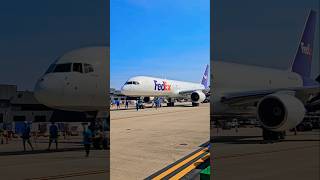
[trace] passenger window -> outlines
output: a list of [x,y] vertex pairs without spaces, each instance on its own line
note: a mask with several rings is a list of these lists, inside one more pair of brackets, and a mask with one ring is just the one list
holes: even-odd
[[82,67],[82,63],[73,63],[73,72],[76,72],[83,73]]
[[53,72],[71,72],[71,67],[72,63],[65,63],[63,64],[57,64],[55,67]]
[[93,66],[90,64],[84,64],[84,72],[87,73],[94,72]]

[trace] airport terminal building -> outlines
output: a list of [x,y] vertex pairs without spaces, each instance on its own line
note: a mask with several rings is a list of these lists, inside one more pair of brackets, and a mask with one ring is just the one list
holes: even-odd
[[52,121],[59,122],[78,122],[89,121],[85,113],[80,112],[76,112],[56,110],[39,103],[34,97],[33,92],[27,91],[18,91],[16,85],[6,85],[1,84],[0,87],[0,123],[8,123],[25,121],[36,122],[48,122]]
[[121,94],[121,91],[119,90],[113,89],[115,88],[110,88],[110,102],[113,102],[117,100],[124,101],[128,99],[125,95]]
[[49,121],[53,113],[53,110],[43,105],[38,103],[34,97],[32,92],[28,91],[17,91],[17,86],[13,85],[0,85],[0,123],[8,123],[18,121],[44,122]]

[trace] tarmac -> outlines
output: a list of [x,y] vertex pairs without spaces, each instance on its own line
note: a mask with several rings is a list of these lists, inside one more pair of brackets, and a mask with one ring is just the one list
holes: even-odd
[[211,145],[212,147],[210,153],[213,168],[211,171],[212,179],[217,180],[222,180],[226,179],[231,180],[268,180],[272,179],[277,180],[285,180],[283,179],[298,180],[304,179],[313,180],[320,180],[320,131],[318,130],[300,132],[296,135],[292,132],[288,131],[285,139],[279,142],[267,143],[263,141],[261,136],[262,130],[259,128],[239,128],[237,133],[234,129],[227,130],[217,129],[213,128],[211,135],[215,141]]
[[[112,180],[156,178],[163,177],[181,177],[181,179],[199,179],[199,169],[180,174],[190,167],[208,160],[208,146],[209,134],[212,138],[210,153],[212,166],[211,179],[218,180],[243,180],[252,179],[257,180],[282,179],[298,180],[302,179],[315,180],[320,179],[320,130],[300,132],[296,135],[292,132],[287,132],[286,139],[279,142],[267,143],[261,139],[261,128],[251,127],[225,130],[213,128],[210,134],[209,117],[209,104],[202,104],[198,107],[191,107],[186,102],[175,107],[149,108],[137,111],[133,107],[128,110],[111,110],[111,157],[108,150],[92,150],[90,156],[86,159],[81,141],[81,137],[77,136],[60,139],[59,150],[46,151],[48,137],[42,137],[31,141],[36,149],[31,152],[29,146],[27,152],[22,152],[22,143],[20,138],[14,139],[7,144],[0,144],[0,179],[19,180],[67,179],[94,180],[107,179],[110,172]],[[109,170],[109,157],[111,162]]]
[[0,172],[1,176],[0,179],[7,180],[34,180],[65,179],[72,180],[74,179],[85,180],[89,179],[94,180],[106,179],[109,175],[108,167],[109,165],[109,156],[107,150],[92,150],[89,157],[85,157],[85,153],[83,149],[83,145],[81,143],[82,139],[80,136],[70,137],[66,140],[62,138],[60,140],[59,149],[55,151],[55,144],[52,144],[50,151],[46,150],[48,146],[48,138],[44,137],[38,138],[35,142],[35,138],[31,140],[34,148],[33,152],[27,144],[27,152],[23,151],[22,143],[20,138],[13,139],[9,141],[9,144],[0,144]]
[[198,107],[191,107],[191,103],[180,103],[174,107],[150,108],[142,109],[137,112],[134,108],[129,110],[112,110],[111,113],[111,160],[111,180],[136,179],[144,179],[158,171],[199,149],[205,143],[209,141],[209,103],[202,104]]

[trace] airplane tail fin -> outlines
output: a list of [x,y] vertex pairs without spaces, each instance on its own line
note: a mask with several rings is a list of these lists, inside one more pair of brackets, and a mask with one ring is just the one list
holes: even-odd
[[297,73],[303,77],[310,77],[311,71],[312,60],[313,52],[313,45],[315,33],[316,25],[316,12],[312,10],[311,10],[309,14],[309,16],[306,22],[304,31],[303,32],[299,46],[291,67],[291,71]]
[[208,75],[209,65],[207,65],[203,76],[201,84],[204,85],[205,89],[206,88],[208,87]]

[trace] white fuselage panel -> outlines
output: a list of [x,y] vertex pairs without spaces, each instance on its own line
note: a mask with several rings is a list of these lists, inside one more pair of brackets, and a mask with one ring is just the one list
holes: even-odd
[[179,93],[181,92],[199,90],[205,89],[203,85],[195,83],[180,81],[165,79],[158,78],[154,77],[142,76],[137,76],[129,79],[127,82],[136,82],[133,84],[127,84],[123,85],[121,91],[124,95],[129,96],[133,96],[137,97],[142,96],[148,97],[146,96],[155,97],[159,96],[174,97],[180,97],[183,95]]

